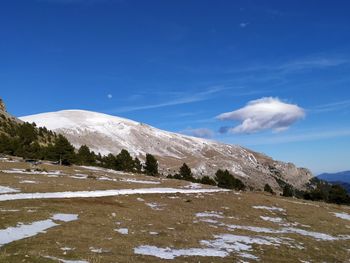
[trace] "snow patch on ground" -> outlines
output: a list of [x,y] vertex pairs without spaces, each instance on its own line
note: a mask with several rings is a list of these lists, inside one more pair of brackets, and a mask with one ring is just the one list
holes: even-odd
[[21,210],[15,209],[0,209],[0,212],[18,212]]
[[17,189],[16,189],[4,186],[0,186],[0,194],[11,193],[21,192]]
[[148,181],[144,180],[130,179],[123,179],[120,181],[132,183],[147,184],[160,184],[160,182],[156,181]]
[[260,216],[260,217],[262,220],[271,222],[276,223],[280,223],[284,220],[283,219],[278,217],[274,217]]
[[211,211],[207,212],[208,211],[204,212],[196,213],[196,217],[208,217],[221,218],[225,218],[222,216],[222,212]]
[[350,220],[350,215],[346,213],[333,213],[336,217],[347,220]]
[[99,248],[89,247],[90,251],[94,253],[100,254],[105,253],[110,251],[108,250],[106,250],[102,248]]
[[257,233],[278,234],[296,234],[313,238],[316,240],[321,241],[329,241],[342,240],[346,240],[350,239],[350,237],[348,236],[332,236],[328,234],[318,232],[308,231],[303,229],[292,227],[284,227],[279,229],[275,229],[263,227],[246,226],[240,225],[228,225],[222,224],[233,230],[236,229],[251,231]]
[[38,182],[30,180],[23,180],[18,183],[22,184],[38,184]]
[[56,257],[50,256],[45,256],[45,258],[55,260],[59,262],[60,263],[89,263],[88,261],[82,260],[69,260],[61,259]]
[[180,256],[200,256],[209,257],[207,256],[216,257],[225,257],[229,254],[227,252],[215,249],[207,248],[200,248],[178,249],[173,249],[168,247],[166,248],[159,248],[155,246],[154,246],[145,245],[134,248],[134,253],[136,254],[152,256],[157,257],[163,259],[173,259]]
[[74,198],[91,198],[102,197],[123,195],[146,194],[169,194],[182,193],[186,194],[205,193],[209,193],[229,191],[224,189],[187,189],[165,188],[141,188],[137,189],[129,189],[107,190],[86,191],[64,192],[35,193],[4,194],[0,195],[0,201],[20,200],[33,199],[51,199]]
[[0,171],[4,173],[15,174],[19,174],[36,175],[43,175],[52,176],[65,175],[60,171],[48,171],[50,172],[42,171],[36,171],[31,170],[29,171],[25,169],[20,169],[14,168],[10,170],[2,170]]
[[77,174],[70,176],[71,178],[78,179],[87,179],[88,177],[88,175],[84,174]]
[[262,209],[270,211],[274,211],[285,212],[285,209],[273,206],[269,207],[270,206],[253,206],[254,209]]
[[113,230],[121,234],[126,235],[128,234],[128,228],[121,228]]
[[104,172],[118,174],[124,174],[123,172],[115,171],[117,170],[108,169],[100,167],[90,166],[80,166],[80,168],[83,168],[91,171],[100,172]]
[[74,221],[78,219],[78,215],[76,214],[67,214],[57,213],[59,214],[55,214],[52,218],[54,220],[56,220],[66,222]]
[[72,221],[78,219],[75,216],[73,220],[73,215],[65,214],[56,214],[51,218],[46,220],[36,221],[32,223],[28,224],[19,224],[15,227],[9,227],[5,229],[0,229],[0,247],[6,244],[26,238],[35,236],[40,233],[45,233],[45,231],[51,228],[59,225],[52,220],[57,220],[61,221],[66,222]]
[[201,189],[202,187],[202,185],[198,183],[191,183],[188,185],[183,187],[183,188],[188,189]]
[[157,257],[163,259],[173,259],[177,257],[184,256],[220,257],[226,257],[233,253],[238,253],[237,256],[250,259],[254,259],[258,260],[258,257],[246,252],[252,252],[252,244],[265,245],[269,245],[278,246],[281,244],[286,243],[286,241],[281,239],[269,237],[254,237],[242,236],[227,234],[222,234],[220,235],[215,235],[213,240],[204,240],[200,241],[200,244],[206,247],[200,248],[194,248],[178,249],[166,247],[167,248],[161,248],[154,246],[144,245],[134,248],[134,253],[136,254],[147,255]]
[[163,204],[159,204],[155,202],[151,202],[153,203],[144,203],[148,206],[153,210],[159,211],[163,210],[165,205]]

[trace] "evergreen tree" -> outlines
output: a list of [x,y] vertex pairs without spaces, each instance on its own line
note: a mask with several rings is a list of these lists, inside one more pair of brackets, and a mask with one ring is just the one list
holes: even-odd
[[135,172],[140,173],[142,172],[142,165],[140,160],[136,157],[135,156],[134,162],[134,166]]
[[186,163],[182,163],[184,164],[180,167],[179,174],[179,179],[184,180],[191,181],[195,181],[195,178],[194,178],[191,170]]
[[103,167],[111,169],[115,169],[116,171],[117,166],[117,162],[116,158],[113,154],[109,154],[106,156],[102,157],[102,162],[101,162]]
[[117,170],[130,172],[134,170],[135,164],[134,166],[134,161],[133,159],[127,150],[123,149],[122,149],[120,153],[118,154],[116,158],[117,166]]
[[70,142],[63,136],[59,134],[53,146],[50,150],[52,151],[50,154],[53,159],[61,161],[61,164],[68,165],[69,165],[75,162],[75,155],[74,148]]
[[240,190],[244,190],[245,189],[245,185],[244,184],[241,180],[237,179],[231,174],[230,174],[228,170],[222,171],[224,170],[219,169],[216,173],[216,177],[215,178],[217,182],[218,187],[230,189]]
[[328,201],[331,203],[342,204],[350,204],[350,198],[347,192],[342,186],[338,185],[332,185],[329,192],[329,197]]
[[34,125],[26,122],[24,123],[19,125],[17,132],[17,136],[19,137],[20,141],[23,145],[28,145],[33,142],[37,140],[38,133]]
[[286,197],[290,197],[294,196],[294,192],[291,185],[287,184],[283,187],[283,191],[282,196]]
[[13,144],[13,140],[10,139],[10,137],[4,134],[0,133],[0,153],[2,153],[12,155],[14,154]]
[[96,158],[94,153],[90,151],[89,147],[85,145],[82,145],[79,149],[77,154],[76,156],[76,160],[78,164],[87,165],[92,165],[96,163]]
[[156,158],[152,155],[150,154],[146,154],[146,160],[144,169],[146,174],[153,176],[157,176],[158,174],[158,162]]
[[264,189],[264,191],[269,193],[274,194],[274,192],[270,185],[269,184],[265,184]]
[[214,181],[216,180],[214,180],[208,176],[203,176],[199,181],[199,183],[204,184],[216,186],[214,185],[218,184]]

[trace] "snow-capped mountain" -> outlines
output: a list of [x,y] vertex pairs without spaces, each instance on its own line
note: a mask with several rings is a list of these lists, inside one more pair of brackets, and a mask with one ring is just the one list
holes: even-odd
[[85,144],[97,153],[106,154],[110,153],[117,154],[123,149],[127,150],[133,155],[143,159],[147,152],[157,156],[162,173],[174,173],[185,161],[197,176],[206,175],[213,176],[218,169],[226,169],[253,187],[261,188],[267,183],[276,189],[279,188],[276,177],[302,189],[312,176],[308,170],[303,168],[297,168],[294,164],[275,161],[269,157],[249,150],[239,146],[224,144],[219,142],[187,136],[158,129],[145,124],[122,118],[94,112],[79,110],[65,110],[22,117],[19,119],[29,122],[35,122],[38,126],[47,128],[66,136],[75,147],[79,147]]

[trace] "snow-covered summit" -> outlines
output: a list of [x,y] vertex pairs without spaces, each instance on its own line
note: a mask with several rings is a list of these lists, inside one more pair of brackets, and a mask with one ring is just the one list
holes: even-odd
[[180,151],[168,146],[176,146],[183,147],[184,140],[191,143],[191,145],[195,144],[197,150],[211,141],[164,131],[158,129],[142,123],[115,116],[90,111],[80,110],[64,110],[62,111],[52,112],[20,117],[21,120],[28,122],[34,122],[40,127],[45,127],[49,129],[66,135],[77,148],[83,144],[88,145],[91,149],[102,154],[117,153],[123,148],[128,150],[131,154],[140,156],[149,153],[164,156],[171,156],[177,158],[182,158],[183,156]]
[[161,130],[148,125],[123,118],[95,112],[80,110],[63,110],[65,111],[52,112],[22,117],[19,119],[29,122],[34,122],[40,127],[45,127],[56,132],[64,134],[76,148],[85,144],[97,153],[106,154],[110,153],[117,154],[123,149],[127,150],[133,155],[143,159],[148,152],[158,157],[162,173],[174,173],[185,161],[197,176],[206,175],[213,176],[218,169],[226,169],[251,185],[262,187],[266,182],[278,189],[275,178],[276,174],[282,175],[282,179],[298,187],[304,184],[310,179],[311,175],[306,169],[300,169],[291,164],[275,161],[266,156],[235,145],[230,145]]
[[65,128],[75,128],[80,127],[93,128],[104,127],[109,124],[124,123],[130,125],[139,125],[140,123],[123,118],[95,112],[83,110],[62,110],[62,111],[43,113],[39,114],[20,117],[21,120],[29,122],[35,122],[39,126],[45,127],[49,128],[53,130]]

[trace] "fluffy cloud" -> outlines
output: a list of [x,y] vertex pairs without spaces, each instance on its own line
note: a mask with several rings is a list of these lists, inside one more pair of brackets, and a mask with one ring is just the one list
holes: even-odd
[[269,129],[277,132],[285,130],[289,128],[294,123],[305,116],[304,110],[297,105],[285,103],[277,98],[269,97],[265,97],[263,98],[251,101],[244,107],[234,111],[221,114],[217,116],[217,119],[226,121],[227,120],[233,120],[242,122],[238,126],[229,128],[225,127],[221,129],[221,132],[248,133],[253,133]]
[[204,138],[212,138],[214,136],[214,132],[212,130],[205,128],[199,128],[195,129],[188,129],[182,132],[184,133],[195,137]]

